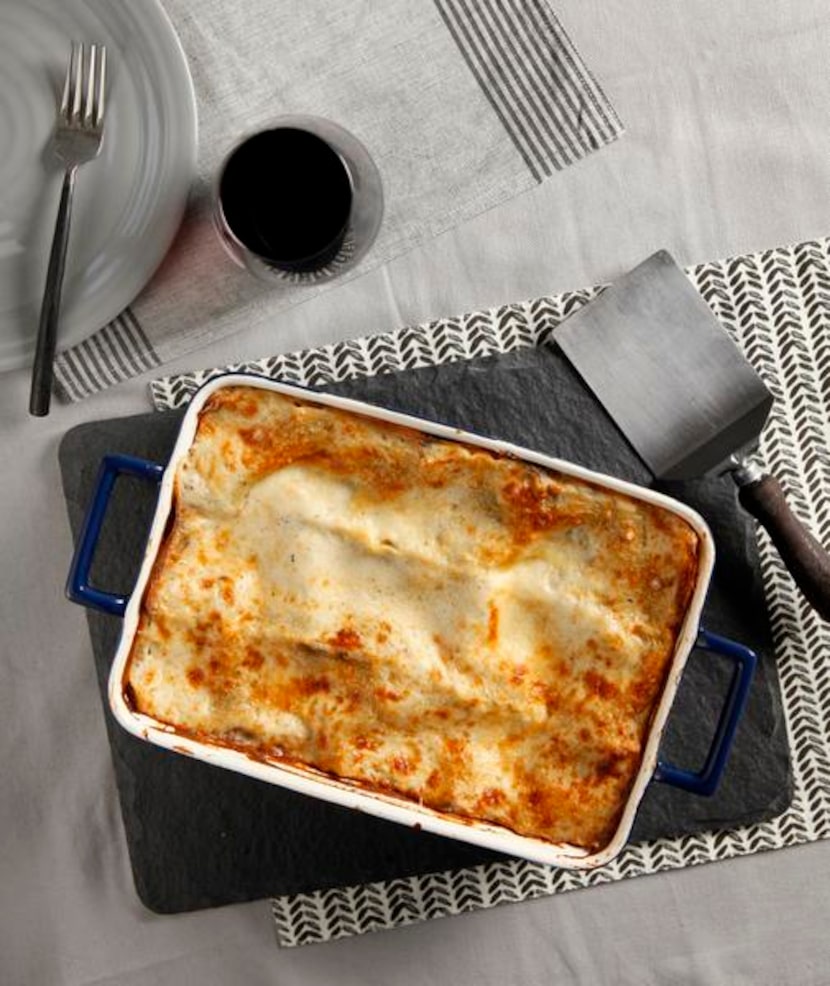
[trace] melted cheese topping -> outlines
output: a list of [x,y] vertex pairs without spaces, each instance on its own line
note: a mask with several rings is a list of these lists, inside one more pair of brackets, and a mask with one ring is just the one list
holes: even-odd
[[499,824],[525,835],[597,849],[611,838],[639,765],[651,715],[659,697],[696,576],[698,537],[685,521],[664,508],[484,450],[255,388],[231,387],[215,392],[202,411],[196,438],[176,477],[173,523],[152,572],[128,666],[127,693],[135,708],[202,741],[231,745],[256,756],[305,764],[368,789],[396,794],[448,813]]

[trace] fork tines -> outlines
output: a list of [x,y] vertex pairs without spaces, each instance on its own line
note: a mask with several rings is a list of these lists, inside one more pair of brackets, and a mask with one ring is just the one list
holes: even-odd
[[88,45],[72,41],[70,61],[67,70],[61,104],[61,116],[66,125],[97,128],[102,125],[104,113],[106,70],[106,48],[102,45],[93,43]]

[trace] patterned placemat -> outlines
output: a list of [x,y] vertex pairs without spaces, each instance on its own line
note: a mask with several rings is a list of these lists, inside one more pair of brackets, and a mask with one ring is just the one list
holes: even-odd
[[[198,167],[182,227],[158,271],[129,307],[89,337],[57,354],[55,380],[61,397],[74,402],[258,322],[266,322],[317,293],[331,290],[524,192],[614,141],[624,130],[614,108],[547,0],[506,3],[496,0],[376,0],[361,4],[311,0],[237,0],[231,15],[226,0],[199,0],[197,17],[191,0],[165,0],[193,73],[200,130]],[[341,254],[337,279],[323,281],[310,276],[265,282],[229,260],[213,227],[213,184],[226,151],[246,132],[272,125],[275,117],[307,113],[341,125],[363,144],[377,167],[383,189],[383,221],[369,252],[354,266]],[[134,4],[107,4],[110,28],[125,50],[136,31]],[[251,24],[256,24],[256,44],[251,44]]]
[[[759,533],[759,546],[792,751],[794,791],[790,808],[772,821],[738,828],[631,845],[611,864],[589,873],[578,873],[515,860],[462,870],[273,899],[272,905],[279,944],[293,946],[343,937],[623,879],[830,838],[830,626],[822,622],[801,597],[765,533]],[[794,511],[826,545],[830,544],[830,240],[826,238],[696,266],[686,273],[771,389],[776,402],[761,441],[760,455],[786,488]],[[256,373],[311,387],[349,378],[472,358],[546,343],[555,325],[602,289],[595,287],[432,322],[386,334],[223,368],[159,379],[150,385],[154,405],[161,409],[182,406],[203,382],[229,369]]]

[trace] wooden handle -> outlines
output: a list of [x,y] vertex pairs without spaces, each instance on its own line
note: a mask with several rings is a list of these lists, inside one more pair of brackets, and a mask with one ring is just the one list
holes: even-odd
[[781,557],[803,594],[823,619],[830,621],[830,555],[796,517],[789,506],[780,483],[772,476],[765,476],[740,487],[739,500],[746,510],[756,517],[769,534]]

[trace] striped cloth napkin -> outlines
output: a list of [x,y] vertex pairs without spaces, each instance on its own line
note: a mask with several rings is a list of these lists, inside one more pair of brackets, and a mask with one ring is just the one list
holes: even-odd
[[[145,289],[122,314],[81,343],[63,351],[56,360],[57,388],[64,399],[78,400],[237,331],[273,319],[275,314],[371,269],[533,186],[616,138],[622,129],[619,119],[546,0],[376,0],[344,5],[321,0],[240,0],[232,10],[221,0],[164,0],[192,67],[201,129],[198,172],[186,217],[168,257]],[[385,191],[385,216],[378,238],[363,261],[338,279],[321,285],[265,285],[231,263],[224,253],[210,223],[210,184],[226,148],[241,134],[289,112],[328,117],[354,134],[368,149],[380,171]]]

